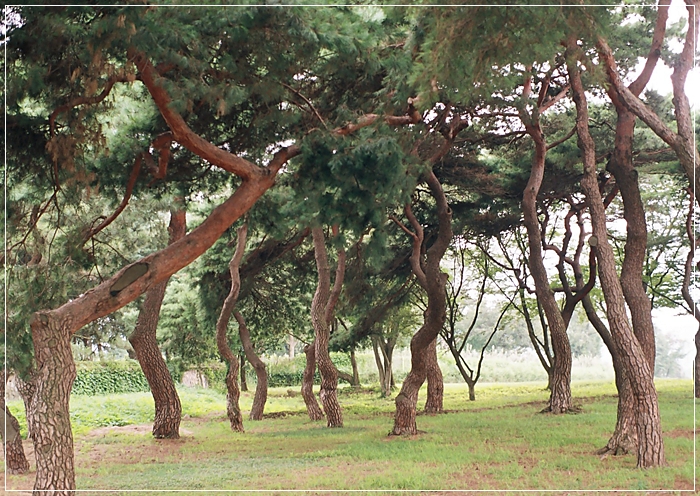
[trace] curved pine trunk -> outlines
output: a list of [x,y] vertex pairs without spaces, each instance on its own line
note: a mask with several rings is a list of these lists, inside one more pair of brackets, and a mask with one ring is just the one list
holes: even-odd
[[0,368],[0,411],[5,411],[5,419],[0,426],[0,432],[3,444],[7,471],[11,474],[21,474],[29,471],[29,464],[26,458],[23,447],[19,423],[5,404],[5,370]]
[[441,186],[434,173],[430,171],[426,176],[426,181],[437,204],[437,214],[439,229],[436,241],[428,248],[424,258],[422,246],[424,239],[422,228],[408,206],[404,210],[416,232],[412,234],[413,240],[413,251],[411,257],[412,269],[419,283],[426,293],[428,303],[425,311],[423,324],[411,340],[411,369],[403,382],[401,390],[395,399],[396,406],[394,424],[390,435],[412,435],[417,433],[416,418],[416,408],[418,393],[427,376],[429,347],[436,339],[446,320],[446,291],[447,275],[440,270],[440,262],[452,239],[451,212]]
[[[615,345],[620,355],[621,361],[631,384],[637,416],[637,467],[646,468],[665,465],[665,458],[657,395],[653,380],[653,371],[643,349],[635,335],[628,320],[623,291],[617,274],[615,258],[612,248],[609,244],[604,206],[598,186],[595,158],[595,146],[588,129],[588,108],[580,75],[574,61],[570,57],[567,64],[574,100],[577,110],[577,128],[580,148],[583,156],[584,175],[581,180],[581,187],[588,200],[593,234],[591,243],[595,248],[598,262],[601,285],[605,298],[607,315]],[[573,37],[568,40],[568,50],[579,50]]]
[[427,351],[426,374],[428,383],[427,388],[427,396],[424,409],[425,413],[439,413],[443,411],[443,395],[444,389],[443,376],[438,364],[437,353],[437,337],[429,346]]
[[249,331],[242,316],[239,312],[234,312],[234,317],[239,325],[239,334],[247,360],[251,365],[256,373],[257,381],[255,394],[250,414],[250,420],[262,420],[268,392],[268,383],[266,367],[264,363],[255,352],[250,336]]
[[549,383],[550,389],[550,398],[547,411],[556,414],[565,413],[572,409],[572,399],[570,386],[572,358],[570,345],[566,331],[566,324],[550,286],[542,252],[542,235],[537,214],[537,198],[544,174],[546,152],[547,148],[539,123],[525,123],[526,130],[535,142],[535,154],[530,176],[524,192],[522,201],[523,221],[527,231],[529,252],[528,261],[538,300],[544,310],[549,328],[554,355]]
[[244,432],[241,409],[239,405],[240,391],[238,384],[239,364],[238,358],[231,350],[228,344],[227,331],[229,322],[237,301],[240,289],[240,279],[239,266],[244,254],[247,234],[247,223],[237,230],[238,237],[236,250],[229,264],[229,268],[231,276],[231,288],[223,304],[216,326],[216,339],[218,351],[223,359],[229,365],[225,381],[227,388],[227,414],[232,430],[238,432]]
[[[315,334],[315,354],[318,367],[321,377],[320,397],[327,420],[327,427],[343,427],[342,411],[337,398],[338,372],[331,360],[328,348],[330,337],[330,333],[328,313],[328,304],[331,299],[330,278],[330,267],[325,246],[325,236],[321,227],[312,228],[316,262],[319,278],[317,287],[311,306],[311,316]],[[336,284],[338,281],[338,276],[336,276]]]
[[305,346],[304,351],[306,358],[306,363],[303,374],[302,380],[301,393],[305,403],[309,417],[313,421],[317,421],[323,419],[324,415],[317,401],[313,392],[314,376],[316,368],[315,351],[315,339],[312,343]]
[[[145,299],[140,311],[134,331],[129,340],[136,353],[137,358],[149,385],[155,403],[155,415],[152,433],[155,438],[164,438],[175,439],[179,438],[179,427],[181,419],[181,403],[172,378],[158,346],[156,334],[161,308],[169,278],[147,290]],[[184,209],[172,209],[169,227],[169,245],[185,236],[186,230],[186,213]]]

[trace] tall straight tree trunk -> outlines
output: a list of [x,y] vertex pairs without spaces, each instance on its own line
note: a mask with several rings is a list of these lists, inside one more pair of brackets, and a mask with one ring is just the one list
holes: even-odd
[[227,395],[227,414],[232,430],[238,432],[244,432],[241,410],[239,404],[240,392],[238,384],[239,363],[237,357],[231,350],[228,344],[227,331],[229,322],[237,301],[240,289],[240,278],[239,267],[244,254],[247,234],[247,223],[237,229],[237,244],[235,252],[229,264],[229,268],[231,276],[231,288],[223,304],[221,312],[216,324],[216,339],[219,352],[228,365],[228,369],[226,377]]
[[331,291],[330,278],[330,268],[325,243],[325,236],[322,227],[314,227],[312,231],[317,269],[319,278],[317,287],[311,306],[311,316],[315,334],[315,354],[321,376],[321,385],[320,396],[326,416],[328,427],[343,427],[342,411],[337,396],[338,373],[330,358],[328,348],[330,337],[330,323],[333,317],[333,311],[342,287],[345,265],[345,253],[340,250],[333,291]]
[[324,415],[317,401],[313,392],[314,378],[316,368],[315,349],[315,341],[305,346],[304,350],[306,357],[306,364],[303,373],[301,391],[307,410],[309,416],[312,421],[321,420]]
[[262,420],[267,397],[268,387],[268,383],[266,367],[264,363],[256,353],[250,337],[250,333],[242,316],[239,312],[234,312],[234,317],[239,325],[239,335],[242,343],[246,358],[253,368],[256,374],[257,380],[255,394],[250,414],[250,420]]
[[594,143],[588,129],[588,108],[580,75],[574,56],[579,51],[574,37],[570,37],[567,42],[567,67],[577,111],[577,122],[578,143],[583,156],[584,175],[581,181],[581,187],[588,200],[593,234],[589,242],[595,249],[598,262],[601,285],[605,297],[607,314],[611,329],[612,336],[631,384],[634,397],[637,416],[637,466],[643,468],[665,465],[664,447],[662,438],[657,395],[653,380],[653,372],[641,346],[634,334],[627,317],[624,297],[620,281],[617,275],[615,257],[607,237],[607,229],[604,205],[598,186]]
[[[416,418],[417,393],[427,377],[428,361],[427,355],[431,344],[437,337],[446,320],[446,289],[447,275],[440,270],[440,262],[452,239],[451,219],[452,215],[442,188],[434,173],[431,169],[426,175],[426,181],[436,202],[439,227],[437,238],[423,256],[422,250],[424,235],[422,227],[411,211],[409,204],[405,208],[405,212],[415,232],[400,224],[400,226],[413,238],[413,249],[410,261],[413,272],[419,284],[427,294],[428,303],[425,311],[423,324],[413,337],[410,344],[411,354],[411,369],[404,381],[401,390],[395,399],[396,409],[393,429],[390,435],[413,435],[417,433]],[[436,158],[432,164],[440,158]]]
[[424,411],[427,413],[440,413],[443,409],[443,393],[444,391],[443,376],[439,366],[437,355],[437,337],[428,347],[426,358],[427,358],[426,368],[427,374],[427,396]]
[[[526,130],[536,144],[530,176],[524,192],[522,202],[523,220],[528,236],[529,255],[528,260],[531,273],[534,281],[537,298],[545,313],[551,337],[552,348],[554,353],[551,364],[552,370],[549,378],[550,396],[548,411],[555,414],[565,413],[572,409],[572,400],[570,387],[572,359],[570,345],[566,331],[567,327],[551,288],[542,253],[542,235],[537,213],[537,197],[543,180],[547,147],[538,118],[524,115],[522,119]],[[528,77],[523,97],[529,96],[531,83]]]
[[360,387],[361,385],[359,375],[359,371],[354,348],[350,352],[350,359],[352,371],[352,380],[351,385],[354,387]]
[[[133,332],[129,338],[131,344],[151,390],[155,405],[155,415],[152,433],[155,438],[166,438],[175,439],[179,438],[179,427],[181,419],[181,404],[172,378],[158,346],[156,334],[162,303],[169,278],[148,290]],[[185,236],[186,230],[186,213],[184,209],[172,209],[169,227],[169,245]]]
[[4,450],[6,468],[8,473],[13,474],[23,474],[29,470],[29,464],[24,452],[20,430],[20,426],[18,421],[13,415],[5,403],[5,370],[4,368],[0,370],[0,411],[4,411],[4,418],[0,420],[0,432]]
[[241,391],[246,392],[248,391],[247,381],[246,368],[245,366],[246,360],[245,350],[241,350],[239,353],[240,373],[240,385]]

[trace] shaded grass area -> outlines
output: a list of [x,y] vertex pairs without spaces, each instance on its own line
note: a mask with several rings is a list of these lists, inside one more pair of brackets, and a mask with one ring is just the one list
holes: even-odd
[[[84,405],[74,397],[72,404],[76,435],[76,464],[79,489],[123,490],[176,489],[196,490],[211,489],[263,489],[271,492],[288,489],[335,490],[508,490],[693,490],[693,404],[691,380],[657,380],[668,466],[644,471],[636,469],[634,456],[600,458],[592,453],[605,444],[615,425],[616,401],[613,383],[573,383],[573,393],[582,407],[581,414],[558,416],[539,413],[548,398],[542,384],[489,385],[479,389],[476,403],[466,401],[466,386],[446,384],[445,407],[451,413],[418,417],[419,429],[426,432],[414,437],[387,437],[392,424],[393,401],[380,398],[376,391],[343,389],[339,397],[345,410],[345,429],[327,429],[324,422],[309,422],[301,398],[282,387],[271,391],[266,412],[288,414],[245,424],[246,434],[232,433],[228,426],[223,395],[207,390],[181,389],[184,416],[181,440],[153,440],[149,432],[153,406],[149,394],[132,394],[88,399]],[[34,473],[24,476],[9,476],[9,488],[30,488]],[[146,425],[90,430],[87,424],[105,421]],[[241,401],[243,410],[249,409],[253,393],[244,394]]]

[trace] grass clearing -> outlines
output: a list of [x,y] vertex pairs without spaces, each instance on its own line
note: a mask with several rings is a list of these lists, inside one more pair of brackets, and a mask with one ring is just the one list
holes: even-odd
[[[587,382],[573,384],[574,396],[583,409],[581,414],[558,416],[539,413],[548,398],[542,383],[484,385],[477,390],[477,402],[468,402],[464,385],[448,384],[445,388],[445,407],[450,413],[435,416],[419,415],[418,424],[423,433],[411,438],[386,436],[392,425],[393,400],[380,398],[378,391],[342,389],[339,396],[345,411],[345,428],[327,429],[324,422],[309,422],[301,396],[282,387],[270,391],[266,418],[258,422],[245,421],[246,434],[231,433],[225,414],[225,396],[212,390],[179,389],[183,406],[182,438],[178,440],[156,440],[151,437],[152,400],[148,392],[102,397],[73,397],[71,406],[76,438],[77,485],[81,489],[116,490],[183,489],[188,490],[261,489],[273,492],[292,489],[323,490],[529,490],[693,490],[693,401],[691,380],[658,380],[658,388],[668,467],[643,471],[636,469],[634,456],[600,458],[592,453],[605,444],[615,425],[616,401],[613,383]],[[32,488],[34,473],[8,477],[8,489]],[[253,392],[241,395],[242,409],[249,410]],[[22,405],[12,401],[9,407],[19,414]]]

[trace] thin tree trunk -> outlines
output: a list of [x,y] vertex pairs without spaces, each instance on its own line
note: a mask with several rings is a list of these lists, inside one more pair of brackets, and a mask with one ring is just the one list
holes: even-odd
[[[546,268],[543,261],[542,244],[542,235],[537,213],[537,198],[544,175],[547,146],[538,120],[523,115],[522,119],[528,134],[532,137],[535,144],[535,152],[530,176],[524,192],[522,201],[523,221],[527,231],[529,252],[528,262],[535,285],[537,298],[544,311],[550,332],[552,348],[554,353],[551,363],[552,369],[550,379],[550,398],[547,410],[555,414],[567,413],[573,407],[570,387],[572,358],[570,345],[566,331],[566,325],[550,285]],[[527,80],[525,96],[529,96],[530,80]]]
[[[662,439],[657,395],[653,380],[653,372],[643,350],[634,334],[627,317],[623,292],[617,274],[614,253],[608,241],[604,204],[598,187],[595,157],[595,146],[588,129],[588,109],[578,67],[573,58],[567,58],[567,66],[577,113],[577,130],[583,158],[584,174],[581,180],[581,186],[588,200],[593,231],[593,236],[589,242],[595,249],[598,262],[601,285],[605,297],[608,320],[611,326],[612,336],[620,355],[623,366],[630,380],[634,396],[637,415],[637,466],[643,468],[665,465],[664,447]],[[578,52],[575,38],[571,37],[567,43],[567,49],[572,57]]]
[[4,411],[5,415],[4,419],[0,419],[1,424],[0,429],[1,439],[3,443],[6,468],[8,473],[13,474],[23,474],[29,470],[29,464],[24,452],[20,430],[20,426],[18,421],[13,415],[5,403],[5,369],[0,369],[0,410]]
[[[315,354],[321,376],[321,385],[320,396],[327,419],[327,427],[343,427],[342,411],[337,396],[338,373],[330,358],[328,347],[330,336],[329,324],[332,319],[332,307],[329,313],[329,303],[334,304],[338,297],[331,294],[330,279],[330,267],[325,246],[325,236],[322,227],[314,227],[312,231],[318,275],[318,285],[312,302],[311,311],[312,322],[315,332]],[[333,293],[342,286],[342,280],[344,273],[344,253],[340,251]]]
[[231,315],[235,307],[240,289],[240,280],[239,267],[244,254],[247,232],[247,223],[237,230],[237,245],[236,250],[229,264],[229,268],[231,276],[231,288],[223,304],[221,312],[216,324],[216,339],[219,352],[222,357],[228,364],[228,371],[225,379],[227,388],[227,414],[233,431],[244,432],[241,409],[239,405],[240,391],[238,385],[239,363],[237,358],[228,345],[227,330]]
[[354,387],[362,387],[360,382],[358,366],[354,348],[350,352],[350,359],[352,370],[352,380],[351,385]]
[[[410,260],[412,268],[418,282],[427,294],[428,302],[422,326],[411,339],[411,369],[404,381],[401,390],[395,399],[396,409],[394,425],[390,435],[413,435],[417,433],[416,418],[416,408],[418,393],[427,376],[427,351],[432,342],[436,339],[446,320],[446,289],[447,275],[440,270],[440,262],[452,238],[451,220],[452,214],[441,186],[432,169],[426,176],[426,181],[436,202],[439,227],[437,239],[427,250],[424,258],[422,252],[424,235],[422,227],[413,214],[408,204],[405,208],[405,212],[415,232],[409,230],[401,224],[402,228],[413,238],[413,250]],[[432,163],[439,159],[435,158]]]
[[32,424],[34,417],[30,410],[32,398],[34,394],[35,389],[31,380],[29,382],[25,381],[17,374],[15,376],[15,385],[23,401],[25,409],[27,424],[27,439],[29,440],[33,439],[33,433]]
[[[157,344],[156,333],[162,304],[169,278],[148,290],[133,332],[129,338],[131,344],[151,390],[155,405],[155,415],[152,433],[155,438],[166,438],[175,439],[179,438],[179,427],[181,419],[181,405],[175,385]],[[186,214],[184,209],[172,209],[169,227],[169,245],[185,236],[186,230]]]
[[437,355],[437,337],[428,347],[426,358],[427,358],[426,368],[427,372],[427,396],[424,409],[425,413],[440,413],[443,409],[443,393],[444,391],[443,376],[439,366]]
[[694,384],[695,398],[700,398],[700,325],[699,328],[695,335],[695,339],[696,355],[694,362]]
[[312,343],[305,346],[304,350],[306,357],[306,363],[302,380],[301,393],[305,403],[309,417],[313,421],[317,421],[323,419],[324,415],[317,401],[313,392],[314,378],[316,368],[315,351],[315,339]]
[[250,337],[250,333],[243,318],[239,312],[234,312],[234,317],[239,325],[239,333],[240,337],[246,357],[255,371],[257,379],[255,394],[250,414],[250,420],[262,420],[267,397],[268,387],[268,383],[266,367],[264,363],[256,353]]
[[[246,358],[245,351],[240,351],[239,355],[240,371],[240,383],[241,391],[246,392],[248,391],[247,380],[246,369],[245,364],[246,366]],[[235,318],[235,313],[234,316]],[[240,331],[240,326],[239,329]]]

